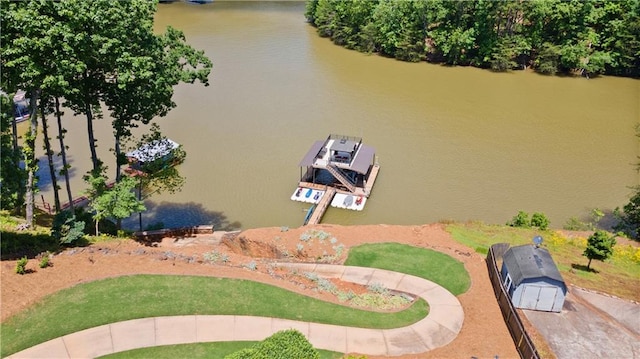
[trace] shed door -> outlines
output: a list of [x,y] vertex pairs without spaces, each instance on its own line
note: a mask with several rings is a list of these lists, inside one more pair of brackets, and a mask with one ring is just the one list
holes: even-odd
[[521,299],[521,308],[531,309],[543,311],[552,311],[559,287],[547,286],[525,285]]

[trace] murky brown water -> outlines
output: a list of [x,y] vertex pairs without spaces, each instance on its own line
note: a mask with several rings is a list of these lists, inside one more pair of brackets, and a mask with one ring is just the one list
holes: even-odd
[[[526,72],[499,74],[472,68],[406,63],[343,49],[316,35],[315,29],[304,22],[304,3],[284,2],[217,2],[202,6],[179,3],[158,6],[157,27],[170,25],[183,30],[192,46],[203,49],[215,64],[210,86],[180,85],[174,98],[179,106],[159,122],[167,135],[183,145],[189,156],[181,171],[188,178],[182,193],[154,197],[144,223],[163,221],[167,226],[213,223],[243,227],[280,226],[297,227],[302,223],[307,206],[290,200],[300,174],[298,163],[311,144],[331,133],[359,136],[376,149],[381,165],[380,176],[364,212],[329,209],[323,223],[352,224],[419,224],[447,219],[464,220],[476,219],[491,223],[504,223],[520,210],[546,213],[553,227],[561,227],[570,216],[586,216],[591,208],[611,209],[628,203],[629,187],[640,182],[632,166],[640,152],[633,125],[640,121],[640,81],[620,78],[579,79],[541,76]],[[70,119],[69,146],[86,151],[73,157],[75,191],[80,191],[82,174],[89,168],[84,119]],[[96,125],[104,158],[109,155],[111,129],[106,119]]]

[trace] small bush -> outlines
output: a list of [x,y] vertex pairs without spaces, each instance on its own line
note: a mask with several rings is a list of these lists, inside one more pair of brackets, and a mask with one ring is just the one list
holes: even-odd
[[349,301],[357,297],[357,295],[351,290],[347,291],[349,292],[338,292],[337,295],[338,299],[340,302],[344,302]]
[[310,241],[312,239],[312,235],[306,232],[300,235],[300,240],[306,242]]
[[536,212],[537,213],[533,213],[530,224],[533,227],[537,227],[541,230],[547,230],[549,226],[550,222],[548,218],[542,213]]
[[51,232],[53,237],[61,244],[70,244],[83,237],[86,224],[82,219],[77,218],[75,213],[69,210],[60,212],[54,217]]
[[319,277],[316,272],[305,272],[304,275],[306,278],[310,280],[315,282],[318,281]]
[[226,356],[225,359],[270,359],[274,358],[285,359],[320,359],[320,354],[313,347],[302,333],[294,329],[291,329],[278,332],[261,342],[248,349],[244,349]]
[[23,257],[17,261],[15,271],[16,273],[22,275],[26,273],[26,266],[28,262],[28,258],[26,257],[27,256]]
[[204,254],[203,253],[202,258],[206,261],[212,264],[215,264],[219,262],[225,263],[229,262],[229,256],[223,253],[221,253],[215,250],[212,251]]
[[507,222],[506,225],[514,227],[525,227],[523,228],[529,227],[530,224],[529,217],[528,213],[523,211],[519,211],[517,215],[512,218],[511,221]]
[[316,237],[321,241],[323,241],[330,237],[330,234],[326,232],[322,231],[318,231],[316,234]]
[[318,278],[317,284],[319,289],[326,292],[333,293],[335,294],[338,290],[336,286],[330,280],[323,278]]
[[208,252],[203,254],[203,256],[204,260],[205,260],[211,263],[211,264],[215,264],[220,258],[220,253],[214,250],[215,251]]
[[257,268],[257,263],[255,261],[251,261],[250,263],[244,265],[244,267],[252,271],[255,271]]
[[39,267],[43,269],[48,267],[52,265],[51,260],[51,254],[48,252],[43,252],[36,257],[39,261]]
[[389,293],[388,289],[382,284],[380,283],[373,283],[369,285],[368,286],[367,288],[370,292],[383,295],[388,295]]
[[538,212],[534,212],[530,220],[529,218],[529,214],[523,211],[519,211],[517,215],[512,218],[506,225],[513,227],[527,228],[532,227],[536,227],[542,230],[548,229],[550,221],[548,219],[543,213]]

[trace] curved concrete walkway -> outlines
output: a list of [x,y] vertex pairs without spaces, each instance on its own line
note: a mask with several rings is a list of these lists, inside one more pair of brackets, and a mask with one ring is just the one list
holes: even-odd
[[378,283],[389,289],[403,292],[423,298],[429,303],[430,309],[428,316],[414,324],[405,327],[392,329],[369,329],[303,322],[275,318],[225,315],[204,315],[145,318],[114,323],[92,328],[60,337],[16,353],[8,358],[92,358],[117,352],[139,348],[186,343],[223,341],[260,341],[281,330],[293,328],[304,334],[315,348],[345,353],[392,356],[422,353],[450,343],[458,334],[462,327],[464,316],[462,306],[455,296],[437,284],[421,278],[401,273],[372,268],[307,263],[280,263],[280,267],[295,269],[302,272],[314,272],[324,278],[335,278],[364,285]]

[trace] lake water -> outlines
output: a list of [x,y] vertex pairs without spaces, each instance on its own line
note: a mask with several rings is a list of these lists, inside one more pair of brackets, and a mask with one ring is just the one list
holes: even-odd
[[[179,168],[188,181],[180,193],[153,196],[144,215],[144,224],[161,221],[168,227],[211,223],[226,229],[301,225],[308,205],[289,200],[301,175],[298,164],[312,143],[332,133],[363,137],[364,143],[375,147],[382,169],[364,212],[329,209],[322,223],[349,224],[421,224],[444,220],[480,220],[490,223],[505,223],[520,210],[546,213],[553,227],[561,227],[569,217],[585,217],[593,207],[608,210],[627,204],[632,186],[640,183],[634,164],[640,151],[633,126],[640,121],[640,81],[631,79],[608,77],[593,79],[541,76],[530,72],[497,73],[468,67],[449,67],[424,63],[408,63],[347,50],[317,36],[315,29],[305,22],[303,2],[217,2],[201,6],[182,3],[160,4],[156,20],[158,30],[170,25],[184,31],[190,45],[204,50],[214,63],[209,88],[198,85],[179,85],[174,98],[178,107],[158,122],[166,135],[184,146],[189,158]],[[82,175],[90,168],[85,118],[67,118],[68,142],[72,156],[74,192],[82,191]],[[95,122],[102,158],[113,157],[108,150],[113,147],[109,119]],[[44,198],[53,198],[45,177],[42,181]],[[116,167],[108,160],[110,174]]]

